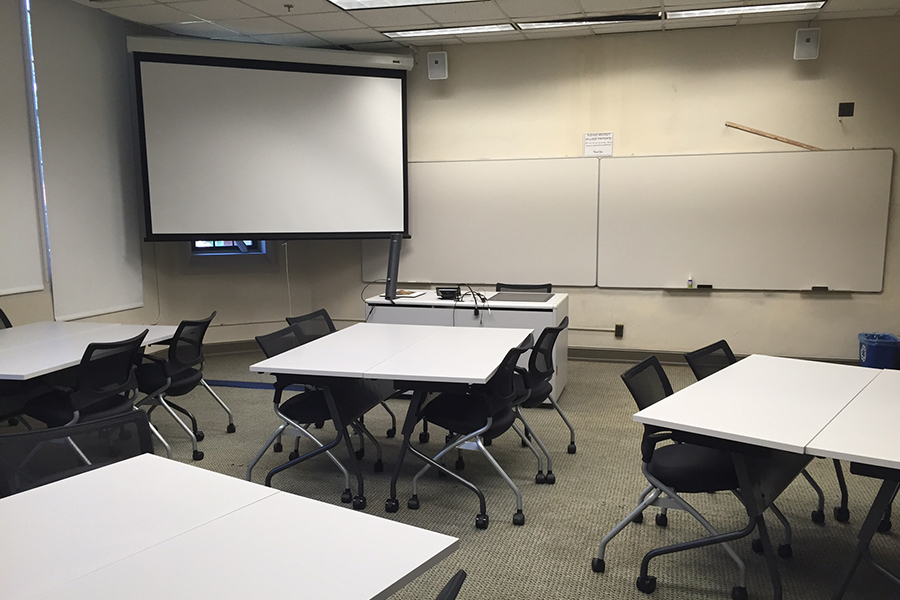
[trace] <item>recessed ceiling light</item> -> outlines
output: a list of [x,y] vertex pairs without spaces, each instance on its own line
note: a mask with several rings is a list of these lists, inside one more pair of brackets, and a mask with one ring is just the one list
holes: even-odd
[[351,10],[372,9],[424,5],[470,2],[479,0],[328,0],[333,4],[345,10]]
[[446,28],[414,30],[405,31],[383,32],[383,34],[391,38],[405,38],[454,35],[463,35],[515,31],[515,28],[510,24],[498,24],[494,25],[488,25]]
[[666,13],[666,19],[672,19],[702,17],[725,16],[731,16],[749,14],[811,10],[818,10],[826,3],[823,1],[815,2],[797,2],[791,3],[748,6],[677,11],[671,11]]

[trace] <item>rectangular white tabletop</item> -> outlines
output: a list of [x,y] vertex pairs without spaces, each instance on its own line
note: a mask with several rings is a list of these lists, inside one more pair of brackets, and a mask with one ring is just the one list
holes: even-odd
[[808,443],[879,374],[878,370],[837,364],[757,355],[752,355],[688,387],[634,415],[635,421],[718,438],[803,454]]
[[897,424],[900,420],[900,371],[892,370],[876,371],[879,375],[855,397],[807,446],[807,454],[896,469],[900,469],[900,439],[897,435]]
[[509,349],[520,344],[532,332],[528,329],[461,328],[423,325],[360,323],[310,342],[299,347],[252,365],[250,369],[255,372],[393,380],[483,383],[494,373],[503,357]]
[[86,348],[91,342],[108,342],[124,340],[135,336],[147,328],[148,333],[144,340],[145,346],[170,339],[176,330],[175,326],[155,326],[97,323],[69,322],[41,322],[0,330],[0,379],[24,380],[71,367],[79,363]]
[[4,525],[4,542],[0,550],[0,589],[11,598],[223,598],[249,598],[282,596],[289,581],[299,582],[304,597],[346,599],[385,598],[454,551],[459,541],[455,538],[286,493],[152,455],[145,455],[0,500],[0,520]]

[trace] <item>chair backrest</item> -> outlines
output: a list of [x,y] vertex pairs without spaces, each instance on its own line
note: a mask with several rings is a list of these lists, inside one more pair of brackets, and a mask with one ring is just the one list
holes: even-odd
[[533,347],[533,336],[529,335],[527,339],[517,347],[510,349],[491,378],[486,384],[487,394],[487,409],[489,414],[494,414],[511,405],[517,398],[521,390],[516,384],[516,366],[521,356]]
[[0,329],[11,328],[13,325],[1,308],[0,311]]
[[567,316],[555,327],[546,327],[539,336],[530,355],[528,366],[531,382],[550,379],[554,373],[553,353],[553,349],[560,334],[568,325],[569,321]]
[[286,320],[289,325],[298,325],[303,333],[311,340],[333,333],[336,329],[332,320],[325,309],[320,309],[302,316],[288,317]]
[[168,370],[170,375],[192,367],[202,366],[204,359],[202,348],[203,339],[210,324],[218,312],[214,311],[208,318],[200,320],[183,320],[179,325],[169,345],[168,358]]
[[536,292],[541,292],[552,293],[552,283],[542,284],[516,284],[496,283],[496,292],[507,291]]
[[93,404],[114,396],[130,393],[137,389],[137,380],[135,374],[135,368],[143,342],[149,330],[145,330],[135,337],[125,340],[113,342],[92,343],[87,346],[77,370],[77,382],[75,390],[70,396],[73,410],[80,411]]
[[685,359],[693,372],[696,378],[700,380],[736,362],[736,359],[726,340],[719,340],[719,341],[689,353],[684,354]]
[[658,359],[654,356],[650,356],[625,372],[620,376],[633,397],[638,407],[642,410],[650,406],[673,393],[671,385]]
[[306,343],[310,340],[302,331],[298,325],[291,325],[287,327],[272,333],[260,336],[256,336],[256,341],[267,358],[277,355]]
[[459,570],[448,582],[437,597],[436,600],[455,600],[466,578],[467,574],[465,570]]

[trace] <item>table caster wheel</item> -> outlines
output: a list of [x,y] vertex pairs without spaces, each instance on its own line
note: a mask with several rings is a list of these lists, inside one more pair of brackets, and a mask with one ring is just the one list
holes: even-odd
[[538,484],[545,484],[546,482],[546,478],[545,474],[541,471],[540,471],[536,474],[535,479],[535,483]]
[[811,518],[812,522],[816,524],[824,524],[825,518],[824,511],[814,510],[816,511],[812,511]]
[[202,460],[204,457],[204,453],[199,450],[195,450],[197,451],[193,451],[193,460],[198,461]]
[[342,494],[341,497],[341,502],[345,504],[351,503],[352,499],[352,494],[350,490],[349,489],[345,489]]
[[278,453],[282,452],[283,451],[283,447],[282,443],[279,442],[274,444],[273,448],[273,452]]
[[419,437],[419,442],[423,444],[428,443],[430,436],[429,432],[420,432]]
[[596,573],[601,573],[605,572],[605,560],[600,558],[592,558],[592,571]]
[[319,421],[321,422],[317,422],[314,424],[315,428],[320,429],[322,429],[324,426],[324,421]]
[[780,558],[792,558],[792,548],[790,544],[783,544],[779,546],[777,551]]
[[394,438],[396,434],[396,428],[392,427],[386,431],[386,437],[389,438]]
[[525,523],[525,519],[524,515],[521,511],[517,511],[514,515],[513,520],[513,524],[517,526],[523,526]]
[[464,470],[465,466],[465,462],[463,458],[461,457],[460,457],[456,460],[455,465],[455,469],[458,471]]
[[205,433],[201,430],[197,430],[194,434],[195,438],[198,442],[202,441],[205,437]]
[[641,512],[642,513],[638,513],[632,521],[632,523],[638,524],[642,524],[644,519],[643,513]]
[[653,576],[647,576],[645,577],[638,577],[636,583],[638,590],[646,594],[649,594],[656,590],[656,578]]
[[751,547],[752,551],[758,554],[762,554],[764,552],[764,548],[761,539],[757,538],[751,541]]
[[365,450],[364,449],[360,449],[355,451],[355,455],[358,461],[364,458],[365,454]]
[[230,422],[226,429],[227,433],[234,433],[236,432],[236,428],[234,424]]
[[844,523],[849,521],[850,517],[850,513],[848,508],[840,507],[834,507],[834,519],[839,522]]
[[521,440],[520,443],[521,447],[528,447],[528,445],[525,440]]
[[576,444],[573,442],[568,445],[567,449],[567,453],[570,454],[576,454]]
[[655,522],[657,526],[662,527],[667,527],[668,522],[667,519],[667,515],[663,513],[658,513],[655,517]]
[[289,453],[289,460],[294,460],[298,458],[299,458],[299,452],[295,450]]
[[555,474],[551,472],[548,471],[547,475],[546,476],[546,483],[550,485],[551,485],[555,484],[556,480]]
[[492,440],[490,439],[484,439],[483,441],[483,445],[486,446],[491,446],[492,444]]
[[385,511],[389,513],[394,513],[398,512],[399,508],[399,500],[394,498],[386,500],[385,505]]
[[892,527],[892,523],[891,520],[883,519],[877,527],[877,532],[882,533],[886,533],[890,531]]
[[489,524],[489,519],[487,514],[483,513],[476,516],[475,525],[477,529],[487,529]]
[[355,496],[352,502],[352,506],[354,510],[364,510],[366,507],[366,498],[363,496]]
[[407,507],[412,510],[418,510],[420,507],[420,503],[417,495],[414,495],[408,500]]
[[745,587],[740,586],[736,586],[732,588],[732,600],[748,600],[748,593]]
[[383,472],[384,470],[384,465],[382,460],[378,459],[374,464],[373,467],[373,471],[377,473]]

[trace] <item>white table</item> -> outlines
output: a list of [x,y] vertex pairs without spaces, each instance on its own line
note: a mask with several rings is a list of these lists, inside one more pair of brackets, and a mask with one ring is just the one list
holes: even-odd
[[732,450],[741,486],[741,493],[750,517],[758,526],[776,598],[781,598],[781,588],[774,551],[771,546],[762,516],[766,509],[814,456],[829,457],[900,469],[900,444],[896,444],[892,426],[900,413],[896,400],[900,393],[900,373],[860,367],[757,355],[753,355],[710,376],[635,414],[634,420],[703,438],[687,438],[693,441],[724,442],[723,448]]
[[[268,484],[273,474],[336,446],[344,436],[329,387],[334,380],[362,378],[393,381],[397,390],[414,390],[403,426],[403,441],[391,481],[391,496],[385,503],[387,512],[394,512],[400,507],[396,497],[396,484],[407,449],[430,463],[430,459],[411,447],[410,440],[421,404],[429,391],[486,383],[495,372],[508,351],[521,343],[532,333],[532,329],[494,328],[460,328],[423,325],[361,323],[336,332],[250,366],[253,372],[291,375],[311,384],[322,386],[338,432],[335,440],[271,471],[267,477]],[[358,483],[358,493],[354,501],[354,507],[365,507],[362,472],[355,458],[355,453],[349,448]],[[477,488],[450,472],[458,480],[478,495],[484,513],[484,497]]]
[[148,345],[171,339],[177,327],[77,322],[39,322],[0,330],[0,379],[13,380],[26,380],[75,366],[80,362],[87,346],[93,342],[109,342],[129,339],[147,329],[148,333],[143,342]]
[[199,598],[236,599],[278,597],[295,587],[300,596],[312,598],[358,599],[386,598],[457,549],[458,539],[304,498],[147,454],[0,500],[0,517],[4,530],[4,541],[0,549],[0,584],[4,597],[53,599],[66,598],[116,599]]
[[[548,300],[528,301],[529,296],[538,297],[545,294],[486,291],[487,303],[478,301],[479,313],[475,314],[475,303],[470,295],[460,301],[439,299],[434,290],[408,290],[417,295],[387,300],[382,296],[367,297],[367,323],[383,323],[477,327],[532,328],[536,340],[545,327],[558,325],[568,314],[568,294],[554,292]],[[567,364],[568,328],[560,333],[553,351],[553,359],[556,370],[551,380],[553,400],[558,400],[567,382]],[[493,300],[500,293],[508,296],[519,296],[517,300]]]

